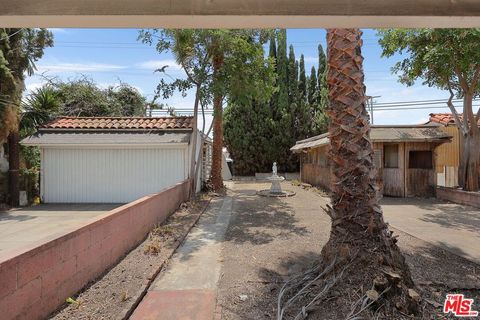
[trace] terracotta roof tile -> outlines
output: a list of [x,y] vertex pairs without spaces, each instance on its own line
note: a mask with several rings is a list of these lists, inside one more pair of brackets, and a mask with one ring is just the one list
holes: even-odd
[[[455,121],[454,116],[450,113],[431,113],[429,122],[440,123],[438,124],[447,125],[451,124],[455,125]],[[463,114],[459,114],[460,121],[463,121]],[[480,125],[480,120],[478,123],[479,127]]]
[[192,129],[193,125],[193,117],[156,117],[152,118],[130,117],[60,117],[41,126],[41,129],[60,129],[83,130],[148,130],[146,129],[155,130]]

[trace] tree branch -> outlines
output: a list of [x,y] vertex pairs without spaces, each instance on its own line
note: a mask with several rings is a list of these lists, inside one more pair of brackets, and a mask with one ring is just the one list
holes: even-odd
[[467,128],[463,125],[465,124],[461,122],[457,111],[456,111],[455,107],[452,102],[455,95],[451,87],[450,80],[447,80],[447,86],[450,93],[450,96],[447,102],[447,104],[451,111],[454,117],[456,123],[459,128],[464,135],[468,134],[467,133]]
[[209,129],[206,134],[206,136],[209,136],[213,127],[213,120],[212,123],[210,125]]
[[[461,86],[464,91],[466,92],[470,90],[470,88],[465,78],[462,73],[459,69],[457,65],[455,65],[454,70],[459,80]],[[449,80],[448,83],[450,83]]]
[[470,87],[470,92],[475,92],[480,75],[480,64],[476,69],[474,75],[472,79],[472,83]]

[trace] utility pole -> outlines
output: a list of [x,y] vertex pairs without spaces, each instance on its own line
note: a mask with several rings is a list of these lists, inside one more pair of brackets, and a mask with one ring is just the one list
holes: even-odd
[[366,96],[366,103],[367,107],[370,111],[370,121],[373,126],[374,123],[373,106],[373,99],[381,97],[382,96]]

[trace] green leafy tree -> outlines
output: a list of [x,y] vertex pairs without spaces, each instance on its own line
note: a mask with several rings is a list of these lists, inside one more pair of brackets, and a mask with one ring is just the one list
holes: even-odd
[[[455,119],[456,124],[462,135],[461,154],[461,163],[459,167],[459,183],[465,190],[478,191],[480,186],[479,182],[480,172],[480,131],[478,124],[480,117],[480,109],[474,113],[473,106],[473,98],[479,95],[480,61],[480,28],[473,29],[388,29],[379,31],[380,38],[379,42],[383,50],[382,56],[390,57],[396,54],[405,54],[404,58],[393,66],[392,72],[399,74],[399,81],[407,86],[411,86],[418,80],[431,87],[435,87],[448,91],[450,95],[448,105]],[[451,101],[456,96],[463,99],[463,117],[462,119]]]
[[[167,50],[173,51],[177,61],[185,71],[187,75],[186,82],[180,79],[168,84],[164,82],[160,88],[161,92],[165,93],[165,90],[176,88],[181,90],[190,84],[196,87],[196,96],[194,110],[194,115],[196,120],[199,102],[203,106],[213,104],[213,147],[211,179],[213,189],[218,190],[224,186],[221,172],[223,151],[223,103],[247,103],[254,99],[258,101],[268,101],[273,90],[273,68],[264,56],[263,43],[268,40],[270,34],[257,30],[226,30],[222,29],[182,30],[155,30],[143,31],[139,37],[143,42],[152,44],[155,40],[157,49],[161,53]],[[195,159],[193,159],[191,169],[195,168]]]
[[44,54],[44,49],[53,45],[53,38],[52,33],[45,29],[7,28],[2,28],[0,32],[0,106],[0,140],[8,135],[9,155],[9,185],[10,201],[13,206],[17,206],[19,201],[19,171],[20,161],[18,117],[20,109],[22,94],[25,87],[24,82],[26,76],[34,73],[35,69],[35,62],[39,60]]
[[[59,81],[55,79],[48,79],[48,84],[28,95],[23,106],[34,116],[40,115],[39,111],[52,117],[63,116],[81,116],[85,117],[102,116],[145,116],[146,110],[146,99],[137,89],[121,81],[119,85],[112,85],[105,89],[98,86],[93,80],[83,76],[82,78],[66,81]],[[37,120],[42,121],[41,117]]]
[[235,175],[253,175],[257,172],[267,172],[271,170],[272,162],[274,162],[275,152],[276,147],[271,140],[274,127],[270,105],[266,103],[253,102],[241,105],[235,104],[231,104],[225,109],[224,120],[225,142],[234,161],[233,164]]
[[115,114],[111,108],[107,97],[103,90],[98,87],[93,80],[87,78],[83,78],[78,80],[56,83],[55,88],[62,107],[62,115],[67,116],[83,117],[102,116],[110,116]]
[[[275,70],[277,75],[275,85],[276,89],[270,100],[266,105],[253,101],[245,105],[239,104],[231,104],[226,108],[225,125],[225,141],[234,160],[234,166],[235,174],[252,174],[256,172],[267,172],[271,170],[272,162],[277,162],[280,171],[297,171],[299,163],[298,158],[290,152],[291,146],[298,140],[325,132],[327,125],[325,113],[318,84],[317,71],[313,68],[310,77],[306,76],[304,56],[300,56],[300,61],[296,61],[294,47],[290,46],[287,57],[287,39],[285,30],[278,30],[275,36],[270,36],[270,45],[269,56],[275,63]],[[325,90],[324,94],[329,94],[324,80],[321,88]],[[321,48],[321,56],[325,59],[325,55]],[[325,72],[325,61],[321,69]],[[238,135],[243,131],[244,135]]]
[[106,91],[107,98],[111,106],[115,113],[121,116],[144,116],[146,111],[146,100],[144,96],[135,88],[126,83],[121,82],[118,86],[110,86]]

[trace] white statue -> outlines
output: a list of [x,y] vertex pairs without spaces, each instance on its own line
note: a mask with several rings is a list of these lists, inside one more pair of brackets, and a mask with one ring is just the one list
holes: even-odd
[[277,176],[277,164],[278,163],[274,162],[272,168],[272,170],[273,176]]

